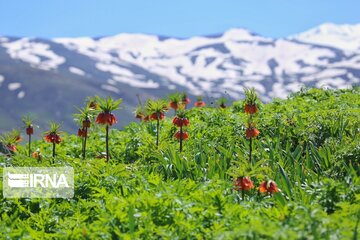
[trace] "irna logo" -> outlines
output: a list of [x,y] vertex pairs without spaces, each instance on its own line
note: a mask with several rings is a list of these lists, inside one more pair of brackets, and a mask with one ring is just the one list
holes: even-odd
[[43,168],[31,167],[27,168],[23,167],[19,168],[4,168],[3,175],[3,194],[5,198],[72,198],[74,193],[74,172],[72,167],[55,167]]
[[66,176],[63,174],[57,175],[59,174],[51,174],[53,175],[47,174],[8,174],[8,186],[14,188],[28,188],[26,187],[34,188],[38,187],[47,188],[51,187],[52,188],[67,187],[68,189],[69,185],[67,182]]

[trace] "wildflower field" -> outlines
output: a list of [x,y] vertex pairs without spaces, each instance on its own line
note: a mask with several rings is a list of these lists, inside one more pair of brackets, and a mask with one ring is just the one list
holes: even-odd
[[[42,135],[44,139],[31,141],[31,136],[36,130],[36,119],[24,118],[24,127],[20,131],[2,134],[2,141],[9,149],[9,153],[0,155],[0,167],[11,166],[73,166],[75,173],[75,193],[73,199],[5,199],[0,191],[0,239],[356,239],[360,236],[360,89],[355,87],[347,90],[304,89],[285,100],[276,99],[267,104],[260,104],[255,93],[249,90],[247,97],[230,105],[222,98],[216,106],[211,106],[200,98],[197,103],[190,103],[186,96],[172,96],[165,100],[150,100],[136,110],[134,121],[122,130],[115,130],[116,122],[121,122],[121,101],[114,101],[110,98],[91,101],[74,116],[79,124],[79,131],[75,133],[61,132],[61,125],[52,122],[48,132]],[[23,139],[22,143],[17,143],[21,134]]]

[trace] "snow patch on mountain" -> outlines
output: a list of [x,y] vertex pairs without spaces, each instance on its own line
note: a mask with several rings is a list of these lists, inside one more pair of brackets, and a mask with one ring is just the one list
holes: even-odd
[[115,87],[110,85],[104,84],[102,84],[101,87],[103,89],[111,92],[118,93],[119,93],[119,92],[118,88]]
[[1,86],[5,79],[6,78],[2,75],[0,75],[0,86]]
[[17,98],[20,99],[24,98],[25,94],[25,92],[24,91],[20,91],[17,95]]
[[69,71],[74,74],[76,74],[81,76],[85,76],[86,74],[84,71],[78,68],[74,67],[69,67]]
[[34,41],[27,38],[21,38],[21,39],[10,42],[3,43],[2,46],[6,48],[9,55],[14,59],[18,59],[28,63],[32,66],[43,70],[47,70],[56,69],[57,67],[65,62],[65,58],[56,54],[51,50],[49,45],[44,43]]
[[9,39],[5,37],[1,37],[0,35],[0,43],[7,42],[8,40]]
[[326,23],[311,29],[305,32],[289,37],[290,39],[294,39],[305,42],[316,44],[324,45],[334,47],[341,49],[353,51],[360,51],[360,24],[352,25],[347,24],[339,25],[330,23]]
[[21,87],[21,83],[15,82],[14,83],[10,83],[8,84],[8,88],[10,91],[14,91],[20,88]]

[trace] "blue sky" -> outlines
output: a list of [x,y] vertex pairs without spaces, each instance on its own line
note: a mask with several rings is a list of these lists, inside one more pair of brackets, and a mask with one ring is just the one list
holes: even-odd
[[130,0],[126,1],[118,0],[0,0],[0,35],[15,36],[48,37],[105,36],[123,32],[138,33],[147,33],[167,36],[186,37],[197,35],[204,35],[220,33],[230,28],[239,27],[245,27],[252,31],[268,37],[282,37],[301,32],[325,22],[356,24],[360,22],[360,0],[223,0],[219,1],[207,0]]

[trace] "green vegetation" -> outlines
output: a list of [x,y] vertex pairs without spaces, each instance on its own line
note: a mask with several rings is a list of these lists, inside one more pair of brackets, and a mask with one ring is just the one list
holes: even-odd
[[[57,145],[54,165],[51,146],[43,141],[32,141],[32,148],[41,151],[41,158],[28,157],[27,145],[17,147],[17,152],[11,156],[0,156],[0,166],[72,166],[75,171],[75,195],[73,199],[8,199],[0,198],[0,235],[2,239],[53,239],[275,239],[358,239],[360,215],[360,89],[356,87],[350,90],[304,90],[291,96],[288,100],[277,100],[259,106],[259,112],[252,117],[260,134],[252,140],[252,158],[249,162],[249,140],[245,135],[249,115],[244,113],[245,100],[239,101],[226,108],[188,108],[186,116],[191,124],[185,129],[190,135],[180,153],[178,140],[174,136],[178,128],[172,124],[172,117],[159,122],[161,131],[157,130],[157,121],[131,123],[123,130],[109,129],[110,159],[108,163],[101,157],[105,147],[105,129],[101,127],[89,128],[87,141],[86,160],[83,160],[82,138],[75,135],[62,134],[63,140]],[[250,176],[255,188],[242,192],[235,190],[234,179],[242,176]],[[259,185],[265,180],[273,180],[281,191],[271,195],[257,192]],[[158,148],[156,137],[158,131],[159,135]],[[121,123],[121,114],[116,118]]]

